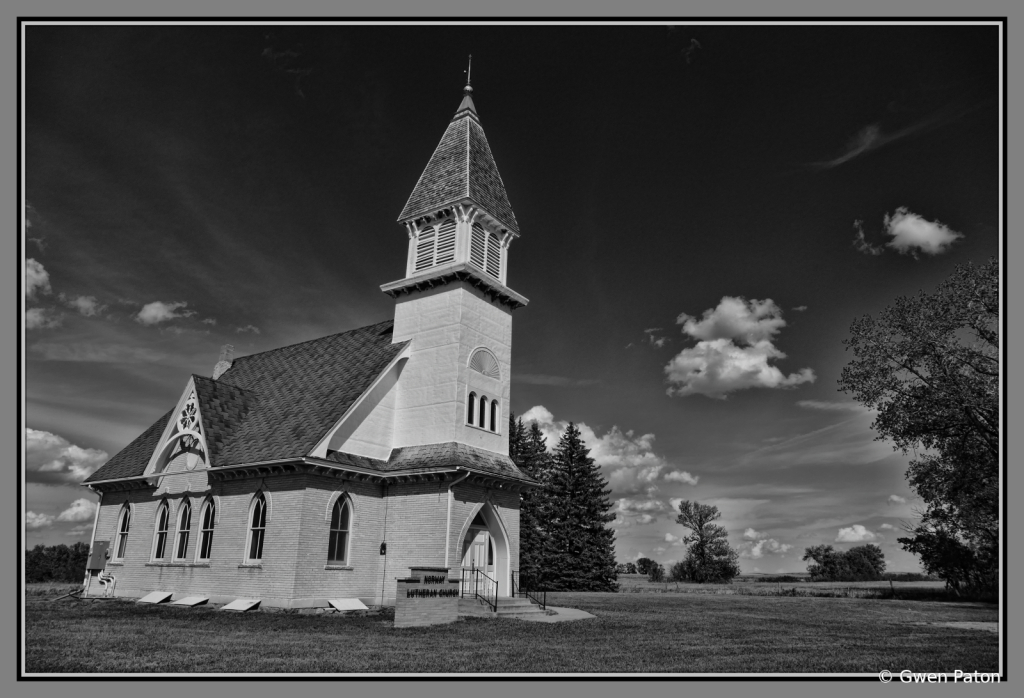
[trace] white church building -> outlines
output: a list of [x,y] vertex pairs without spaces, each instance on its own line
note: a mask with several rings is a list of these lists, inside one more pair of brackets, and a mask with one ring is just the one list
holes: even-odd
[[103,574],[112,577],[115,596],[140,597],[156,590],[222,602],[240,598],[260,599],[263,606],[320,607],[330,599],[357,598],[369,606],[394,603],[397,579],[409,576],[411,567],[446,567],[457,578],[464,567],[484,570],[501,598],[509,596],[519,564],[519,493],[537,484],[517,468],[508,455],[512,312],[528,301],[506,285],[509,248],[519,231],[468,86],[461,103],[398,218],[410,239],[404,278],[380,286],[395,302],[395,319],[236,359],[223,354],[211,377],[193,375],[184,380],[178,404],[83,482],[101,498],[93,533],[93,551],[106,559]]

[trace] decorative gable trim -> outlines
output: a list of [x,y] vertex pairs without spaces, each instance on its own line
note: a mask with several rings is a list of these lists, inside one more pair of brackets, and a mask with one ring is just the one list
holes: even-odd
[[178,449],[187,452],[186,468],[191,471],[202,461],[209,467],[209,449],[207,445],[200,407],[194,379],[190,378],[148,464],[144,472],[144,476],[162,475]]

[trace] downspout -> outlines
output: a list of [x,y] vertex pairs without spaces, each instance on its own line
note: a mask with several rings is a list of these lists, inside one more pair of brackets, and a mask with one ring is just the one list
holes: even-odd
[[467,470],[464,475],[453,481],[448,485],[447,492],[447,517],[446,530],[445,561],[444,566],[449,568],[450,529],[451,527],[451,513],[453,493],[452,488],[457,484],[468,478],[471,473]]
[[[94,546],[99,513],[102,505],[103,493],[102,491],[93,490],[92,486],[87,486],[90,491],[98,495],[99,499],[94,517],[94,525],[90,541],[89,553],[91,555]],[[87,569],[84,584],[83,596],[87,596],[89,590],[91,579],[90,570]]]

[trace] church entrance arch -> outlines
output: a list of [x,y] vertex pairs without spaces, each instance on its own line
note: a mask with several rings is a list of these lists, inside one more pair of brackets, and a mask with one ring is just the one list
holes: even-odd
[[[464,528],[462,538],[462,570],[479,569],[496,584],[497,596],[510,596],[510,585],[509,547],[503,524],[494,508],[486,503],[479,506]],[[492,588],[480,588],[481,593],[494,593]],[[491,582],[481,582],[489,585]]]

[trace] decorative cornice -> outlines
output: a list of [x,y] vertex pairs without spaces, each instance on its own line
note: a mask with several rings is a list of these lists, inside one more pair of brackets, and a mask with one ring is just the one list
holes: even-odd
[[527,305],[529,300],[496,280],[489,277],[465,261],[440,267],[431,268],[426,272],[385,284],[380,287],[383,292],[393,298],[397,298],[402,295],[427,290],[458,281],[466,282],[483,292],[486,297],[513,310]]

